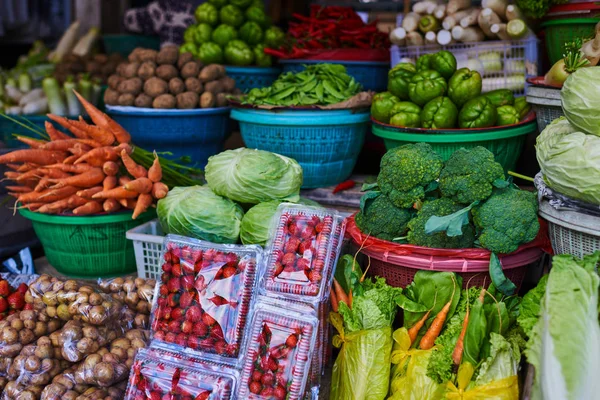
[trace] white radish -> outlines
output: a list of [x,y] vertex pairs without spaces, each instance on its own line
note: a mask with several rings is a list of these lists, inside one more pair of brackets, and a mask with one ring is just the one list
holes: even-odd
[[31,115],[46,114],[48,111],[48,102],[47,98],[43,97],[28,103],[22,108],[23,115]]
[[447,30],[440,30],[437,35],[437,43],[444,46],[450,44],[452,41],[452,37],[451,33]]
[[493,10],[493,12],[500,16],[504,16],[506,12],[506,9],[508,4],[507,0],[482,0],[481,4],[483,9],[484,8],[489,8]]
[[438,20],[443,20],[446,14],[446,5],[444,4],[440,4],[442,5],[439,5],[434,9],[433,14]]
[[490,31],[494,34],[497,35],[498,38],[502,40],[511,40],[511,39],[506,30],[507,28],[507,24],[503,23],[495,24],[494,24],[490,27]]
[[15,103],[19,103],[20,100],[24,95],[20,90],[15,87],[11,85],[5,85],[5,89],[6,95],[11,101]]
[[44,97],[43,89],[39,88],[35,88],[30,91],[24,95],[23,95],[19,101],[19,106],[23,107],[24,106],[28,103],[39,100],[40,98]]
[[464,28],[478,24],[477,23],[478,17],[481,11],[481,9],[473,9],[469,14],[460,20],[460,26]]
[[452,36],[456,41],[465,42],[476,42],[484,40],[485,36],[481,30],[477,27],[468,27],[464,28],[460,26],[455,26],[452,30]]
[[442,24],[443,29],[450,30],[455,26],[460,23],[460,20],[467,16],[471,13],[472,9],[469,9],[465,10],[461,10],[454,14],[446,16],[443,21]]
[[457,11],[465,9],[470,7],[471,5],[471,0],[449,0],[448,5],[446,11],[449,15],[456,13]]
[[418,28],[418,24],[420,19],[420,15],[416,13],[412,12],[406,15],[402,21],[402,28],[404,28],[406,32],[413,32],[417,30]]
[[595,38],[584,43],[581,49],[585,56],[590,62],[590,66],[596,66],[600,60],[600,32],[597,32]]
[[424,42],[423,37],[419,32],[408,32],[407,34],[406,41],[406,45],[409,46],[419,46],[423,45]]
[[490,8],[484,8],[480,13],[478,17],[478,24],[484,33],[489,39],[494,39],[498,36],[491,31],[491,27],[493,24],[497,24],[501,23],[500,17]]
[[434,10],[437,6],[437,3],[433,1],[429,0],[424,0],[426,1],[421,1],[414,4],[413,7],[413,12],[420,14],[423,14],[428,15],[432,14]]
[[518,7],[519,6],[513,5],[511,4],[506,7],[505,16],[507,21],[509,21],[515,19],[524,19],[524,15]]
[[405,29],[401,27],[398,27],[390,32],[390,39],[391,43],[400,46],[404,45],[406,41],[406,37],[407,33]]
[[13,115],[21,115],[22,113],[22,107],[18,106],[13,106],[5,109],[6,114]]
[[437,43],[436,38],[437,36],[435,32],[431,31],[425,34],[425,44],[435,44]]
[[519,19],[515,19],[508,22],[507,27],[507,32],[510,37],[515,40],[521,39],[527,35],[529,31],[529,29],[523,20]]

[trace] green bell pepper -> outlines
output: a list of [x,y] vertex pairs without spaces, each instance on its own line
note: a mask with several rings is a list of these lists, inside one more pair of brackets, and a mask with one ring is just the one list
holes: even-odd
[[454,103],[447,97],[440,96],[430,101],[424,107],[421,116],[423,128],[436,129],[444,129],[455,128],[458,115],[458,110]]
[[432,15],[426,15],[422,17],[421,17],[419,21],[418,27],[419,29],[422,33],[426,33],[432,31],[438,31],[440,28],[440,24],[438,20]]
[[272,57],[268,54],[264,54],[264,50],[266,46],[263,44],[259,44],[255,46],[253,50],[255,59],[255,64],[259,66],[266,67],[271,67],[272,65]]
[[501,126],[517,124],[521,118],[519,113],[513,106],[509,105],[504,105],[497,108],[498,117],[496,126]]
[[265,29],[269,27],[267,25],[269,21],[267,18],[263,9],[255,6],[250,6],[245,12],[245,16],[247,21],[251,21],[255,22]]
[[443,77],[436,71],[432,70],[424,70],[416,73],[412,78],[408,86],[410,100],[421,107],[431,100],[437,97],[442,96],[446,93],[447,88],[447,84]]
[[432,69],[430,64],[432,55],[430,54],[423,54],[417,59],[416,64],[416,70],[419,71],[428,70]]
[[388,73],[388,91],[402,100],[408,100],[408,87],[409,83],[416,72],[416,69],[414,65],[410,63],[399,63],[392,69]]
[[198,23],[205,23],[212,26],[216,26],[219,21],[219,13],[216,7],[210,3],[204,3],[196,8],[195,13],[195,17]]
[[445,50],[443,50],[436,53],[431,56],[430,63],[431,69],[435,70],[441,74],[445,79],[450,79],[456,71],[457,67],[457,63],[456,59],[452,53]]
[[183,36],[185,44],[186,43],[193,43],[196,29],[198,26],[198,24],[193,24],[189,26],[188,26],[184,32],[184,36]]
[[265,7],[264,0],[252,0],[250,7],[258,7],[264,10]]
[[421,108],[417,105],[411,102],[402,101],[395,104],[390,111],[391,118],[390,119],[390,124],[396,126],[417,128],[421,126]]
[[448,87],[448,97],[460,108],[468,101],[477,97],[481,94],[482,82],[481,75],[476,71],[472,71],[467,68],[461,68],[455,72],[450,79]]
[[196,28],[195,32],[194,33],[194,41],[197,45],[201,45],[202,43],[209,42],[211,41],[212,35],[213,30],[211,26],[205,23],[200,23]]
[[259,24],[253,21],[248,21],[242,25],[239,32],[240,39],[244,41],[251,46],[261,43],[263,40],[263,32]]
[[524,119],[531,110],[531,105],[527,103],[526,98],[524,97],[519,97],[515,99],[513,107],[518,111],[520,115],[520,119]]
[[265,43],[267,47],[274,48],[278,48],[282,46],[285,39],[285,34],[279,27],[273,26],[265,31],[264,38]]
[[243,24],[244,20],[244,15],[242,10],[238,7],[232,4],[228,4],[222,8],[219,13],[221,21],[221,23],[232,26],[232,27],[237,28]]
[[224,48],[230,41],[238,38],[238,32],[233,27],[229,25],[221,24],[213,31],[212,36],[212,41]]
[[211,42],[204,42],[199,48],[197,55],[204,64],[223,64],[223,52],[221,48],[218,44]]
[[482,128],[495,126],[498,116],[497,110],[493,105],[490,100],[483,96],[481,96],[470,100],[465,103],[460,112],[458,117],[459,127],[462,128]]
[[228,4],[228,0],[208,0],[208,3],[212,4],[214,6],[218,9],[219,9]]
[[198,48],[194,42],[188,42],[179,47],[179,51],[180,53],[184,53],[188,52],[195,56],[195,58],[198,54]]
[[488,92],[483,95],[490,100],[495,107],[498,107],[506,105],[514,105],[515,99],[513,93],[508,89],[499,89]]
[[224,52],[225,59],[228,64],[233,65],[244,66],[252,64],[254,61],[254,52],[244,41],[240,40],[232,40],[226,45]]
[[400,100],[390,92],[383,92],[375,95],[372,102],[371,109],[371,116],[377,121],[384,123],[389,123],[391,116],[391,110],[395,104],[399,102]]
[[240,7],[238,8],[244,9],[250,6],[253,2],[253,0],[230,0],[230,3],[235,6]]

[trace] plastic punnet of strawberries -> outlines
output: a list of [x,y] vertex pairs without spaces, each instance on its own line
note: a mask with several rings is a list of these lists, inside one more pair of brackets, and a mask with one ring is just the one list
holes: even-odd
[[15,290],[5,279],[0,279],[0,321],[7,317],[7,316],[24,309],[32,310],[32,305],[26,304],[24,298],[29,286],[22,282]]
[[255,284],[257,250],[240,250],[235,252],[226,247],[204,248],[189,245],[179,241],[170,241],[164,256],[163,271],[152,328],[154,333],[153,339],[225,357],[234,358],[238,356],[244,329]]

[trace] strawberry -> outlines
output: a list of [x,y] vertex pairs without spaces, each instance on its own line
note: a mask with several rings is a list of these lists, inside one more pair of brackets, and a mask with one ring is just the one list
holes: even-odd
[[168,287],[165,285],[161,285],[159,291],[160,296],[164,296],[166,297],[168,295],[169,291]]
[[166,296],[162,296],[158,298],[157,301],[158,306],[161,307],[167,306],[167,298]]
[[281,250],[274,250],[274,253],[276,261],[281,262],[285,253]]
[[304,258],[299,258],[301,259],[298,259],[296,266],[298,270],[308,270],[310,267],[310,262],[308,259]]
[[7,297],[9,296],[11,291],[9,283],[5,280],[0,280],[0,296],[3,297]]
[[226,353],[226,349],[227,345],[225,341],[223,340],[217,340],[215,343],[214,350],[216,353],[217,354],[222,355]]
[[160,400],[162,399],[162,395],[158,392],[156,391],[152,391],[154,392],[151,392],[149,397],[147,398],[150,400]]
[[26,303],[23,309],[26,310],[33,310],[34,308],[33,309],[33,304],[27,303]]
[[194,286],[194,287],[198,292],[202,292],[206,287],[205,283],[205,279],[203,275],[199,275],[195,281]]
[[173,293],[177,292],[181,290],[181,282],[179,278],[175,277],[173,278],[172,278],[168,281],[167,285],[169,292]]
[[165,284],[170,280],[172,274],[164,272],[161,276],[161,282]]
[[276,359],[272,357],[269,357],[267,364],[267,368],[272,371],[277,371],[278,367],[278,364]]
[[167,296],[168,305],[171,307],[176,307],[179,305],[179,301],[180,295],[177,293],[172,293]]
[[263,385],[268,386],[273,386],[273,385],[275,382],[275,377],[273,373],[268,372],[263,375],[262,376],[261,380],[260,380]]
[[259,371],[258,370],[254,370],[251,376],[251,380],[254,381],[260,382],[262,379],[263,374]]
[[311,249],[312,243],[312,241],[310,240],[303,240],[300,244],[298,248],[298,253],[302,255],[303,254]]
[[260,393],[260,395],[265,397],[269,397],[273,396],[274,392],[274,389],[269,387],[264,387]]
[[197,396],[196,396],[194,400],[208,400],[210,396],[210,392],[206,391],[204,391]]
[[227,345],[226,352],[228,355],[233,357],[237,356],[239,348],[238,345],[238,344],[233,343],[235,344],[231,344]]
[[167,306],[167,307],[162,308],[162,310],[161,315],[162,319],[167,320],[171,319],[172,308]]
[[13,309],[14,310],[22,310],[25,305],[24,295],[18,292],[13,292],[7,299],[8,305],[9,303],[9,308]]
[[211,327],[211,331],[210,333],[212,337],[219,339],[224,339],[224,336],[223,331],[220,325],[216,323]]
[[301,242],[299,238],[295,237],[290,237],[286,243],[285,242],[284,249],[285,253],[295,253],[297,250]]
[[181,325],[181,332],[186,333],[184,334],[189,334],[192,332],[193,328],[193,323],[189,321],[184,321]]
[[199,306],[195,305],[188,308],[186,314],[185,318],[189,321],[195,323],[196,323],[200,320],[202,316],[202,312]]
[[290,348],[295,348],[298,342],[298,337],[294,334],[293,334],[289,336],[286,341],[286,346]]
[[173,265],[171,273],[176,277],[181,277],[182,275],[182,269],[180,264],[179,263]]
[[206,251],[205,249],[203,256],[203,260],[208,261],[212,261],[215,257],[217,255],[218,251],[214,249],[207,249]]
[[225,257],[225,261],[227,266],[235,268],[238,263],[238,256],[234,253],[227,253]]
[[23,295],[25,295],[28,290],[28,285],[24,284],[26,283],[21,283],[18,287],[16,291],[22,294]]
[[200,338],[204,338],[208,335],[209,331],[207,325],[202,322],[198,322],[194,324],[192,332],[193,334],[194,335]]
[[223,268],[222,273],[222,278],[225,279],[235,275],[236,271],[235,267],[228,266],[228,267]]
[[187,335],[183,333],[179,333],[176,338],[176,344],[181,346],[185,346],[188,341],[188,335]]
[[172,332],[168,332],[166,335],[164,340],[169,343],[175,343],[176,339],[176,334]]
[[1,297],[0,298],[0,313],[4,313],[8,308],[8,304],[5,298]]
[[262,385],[259,383],[255,381],[254,381],[250,383],[249,388],[250,392],[254,394],[263,394],[261,393],[262,389]]
[[284,267],[294,267],[296,262],[296,255],[293,253],[286,253],[283,258],[282,263]]
[[193,289],[195,281],[195,279],[193,275],[186,275],[181,278],[181,285],[183,290],[189,291]]
[[182,320],[185,313],[184,309],[179,307],[175,308],[174,308],[171,313],[171,319],[175,321],[179,321]]
[[194,273],[194,265],[196,264],[189,262],[184,262],[182,268],[182,272],[184,276],[187,275],[193,275]]
[[283,271],[284,267],[283,266],[280,262],[276,262],[275,264],[275,268],[274,275],[276,277],[280,275]]
[[226,262],[226,254],[222,252],[217,252],[214,258],[214,261],[219,263],[223,263]]
[[322,232],[324,228],[324,224],[323,222],[319,222],[315,227],[315,231],[318,233]]
[[316,233],[314,228],[310,226],[305,226],[300,233],[300,236],[301,238],[306,240],[311,239],[315,236],[315,232]]
[[176,320],[172,320],[168,325],[168,330],[169,332],[177,334],[181,332],[181,322]]
[[163,272],[167,273],[171,273],[172,271],[173,264],[169,263],[170,262],[165,262],[164,264],[163,262],[162,268]]
[[156,330],[154,334],[154,339],[156,339],[160,341],[164,341],[165,337],[165,332],[161,330]]
[[164,257],[165,262],[169,263],[172,262],[172,258],[173,254],[171,250],[169,248],[169,250],[165,252]]
[[187,292],[183,292],[185,293],[182,293],[179,300],[179,304],[181,308],[186,309],[191,306],[192,303],[194,298],[193,293]]
[[286,399],[287,393],[286,389],[283,386],[279,385],[275,388],[274,393],[275,399],[282,400]]
[[200,348],[205,349],[212,349],[214,346],[214,340],[210,338],[208,338],[200,340],[199,344]]
[[202,315],[202,320],[207,326],[212,327],[216,322],[216,320],[211,316],[207,313],[206,313]]

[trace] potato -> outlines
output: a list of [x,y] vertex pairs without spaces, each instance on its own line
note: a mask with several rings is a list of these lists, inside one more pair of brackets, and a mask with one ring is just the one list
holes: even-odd
[[235,88],[236,83],[234,79],[228,76],[225,76],[220,79],[223,89],[223,91],[227,93],[232,93]]
[[108,78],[107,83],[110,89],[117,90],[120,83],[122,81],[125,79],[117,74],[113,74]]
[[124,93],[126,94],[121,94],[118,99],[118,105],[123,106],[131,106],[133,105],[135,100],[135,96],[134,95],[129,93]]
[[204,67],[199,73],[198,77],[202,83],[213,81],[217,80],[225,76],[225,70],[224,66],[217,64],[211,64]]
[[157,77],[153,77],[148,80],[144,83],[143,90],[144,88],[144,93],[153,98],[155,98],[167,92],[167,82]]
[[159,66],[156,70],[156,76],[166,81],[172,80],[171,79],[179,76],[179,72],[175,66],[168,64],[164,64]]
[[128,56],[128,60],[131,62],[139,62],[141,61],[139,56],[141,51],[145,50],[144,49],[140,47],[136,47]]
[[89,303],[93,305],[98,305],[102,304],[103,300],[103,298],[101,294],[99,293],[93,293],[89,295]]
[[119,93],[118,91],[110,88],[107,88],[104,94],[104,100],[105,104],[112,105],[118,105]]
[[22,310],[19,314],[19,318],[23,320],[23,321],[34,320],[38,318],[38,313],[32,310]]
[[199,95],[203,92],[203,86],[199,79],[194,77],[190,77],[185,80],[185,85],[186,91],[191,92],[193,92]]
[[134,106],[136,107],[147,108],[151,108],[152,104],[152,98],[146,94],[145,93],[141,93],[135,98],[134,102]]
[[201,68],[199,62],[195,61],[188,61],[181,69],[181,77],[184,79],[191,77],[196,77],[199,73]]
[[119,93],[124,94],[133,94],[131,95],[136,96],[141,92],[143,83],[139,77],[135,77],[126,80],[120,83],[118,89]]
[[34,341],[36,337],[32,331],[28,329],[24,329],[19,331],[19,342],[23,344],[28,344]]
[[[18,331],[22,330],[24,326],[23,321],[17,318],[16,318],[11,321],[11,327]],[[136,294],[137,296],[137,293]]]
[[214,94],[210,92],[204,92],[200,97],[200,107],[203,108],[211,108],[215,106],[216,102],[216,100]]
[[13,328],[11,327],[7,327],[2,330],[0,337],[0,342],[6,344],[13,344],[17,342],[19,336],[17,331]]
[[178,69],[180,69],[181,70],[186,63],[191,61],[194,59],[194,55],[193,57],[192,53],[186,52],[178,55],[177,65]]
[[170,80],[168,85],[169,89],[169,92],[174,95],[177,95],[185,90],[185,86],[184,83],[181,78],[176,77]]
[[36,325],[36,321],[27,319],[24,319],[23,322],[24,328],[27,329],[32,330],[34,329]]
[[144,49],[139,51],[139,61],[142,62],[149,61],[156,62],[156,58],[158,53],[156,50],[148,49]]
[[222,92],[223,92],[223,86],[221,82],[222,81],[216,80],[218,81],[213,81],[205,83],[204,88],[205,92],[210,92],[216,95]]
[[137,76],[143,80],[146,80],[154,76],[155,76],[156,67],[156,63],[152,61],[144,61],[140,66],[137,72]]
[[172,45],[168,45],[161,48],[156,57],[156,62],[159,64],[174,64],[177,62],[179,55],[179,51],[178,46]]
[[94,306],[89,309],[89,314],[87,317],[90,323],[94,325],[100,325],[104,323],[107,319],[107,313],[106,309],[102,306]]
[[[199,99],[199,97],[197,93],[189,91],[177,95],[176,102],[177,100],[177,109],[192,109],[197,108]],[[139,300],[139,295],[138,297],[136,292],[137,299]]]
[[228,106],[229,102],[228,97],[227,99],[228,94],[224,93],[218,93],[216,97],[216,107],[224,107]]
[[154,99],[153,103],[153,107],[159,109],[170,109],[175,108],[176,102],[176,100],[174,96],[170,94],[162,94]]
[[140,313],[136,315],[134,321],[134,325],[136,328],[147,329],[149,326],[149,316]]
[[43,294],[42,299],[43,303],[47,305],[48,306],[56,306],[58,303],[56,292],[52,291],[50,291]]
[[25,370],[29,371],[30,372],[36,372],[40,369],[41,365],[41,361],[38,357],[34,356],[30,356],[26,358],[24,365]]
[[77,291],[79,287],[79,284],[74,280],[68,280],[64,282],[64,290],[67,291]]
[[34,352],[35,356],[43,360],[49,359],[53,358],[54,354],[54,349],[51,343],[46,343],[40,344],[38,343]]
[[127,79],[135,77],[140,66],[140,63],[136,62],[126,64],[122,67],[120,72],[119,73],[122,77],[127,78]]
[[57,307],[56,312],[56,314],[61,320],[66,321],[70,319],[71,319],[71,313],[67,304],[61,304]]

